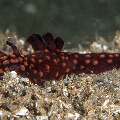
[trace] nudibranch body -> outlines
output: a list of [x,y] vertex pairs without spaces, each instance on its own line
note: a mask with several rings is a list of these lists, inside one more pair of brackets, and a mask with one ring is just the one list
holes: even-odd
[[120,54],[116,53],[115,54],[107,53],[103,53],[95,54],[97,53],[85,54],[71,53],[65,52],[61,52],[57,54],[56,53],[52,53],[48,52],[49,53],[44,53],[44,55],[38,53],[32,54],[32,59],[29,59],[29,63],[28,63],[30,68],[27,70],[29,70],[28,73],[30,73],[32,75],[31,78],[36,78],[37,82],[38,82],[43,79],[44,80],[51,80],[53,79],[58,80],[62,77],[68,74],[68,75],[71,74],[75,73],[76,74],[84,73],[89,74],[97,74],[114,69],[115,67],[116,69],[120,67]]
[[43,83],[43,81],[47,80],[51,80],[53,79],[58,80],[68,74],[78,74],[82,73],[91,74],[98,74],[116,68],[116,69],[120,68],[120,53],[89,53],[83,54],[68,52],[63,52],[62,49],[64,44],[63,40],[59,37],[55,38],[49,33],[48,33],[41,37],[40,35],[36,34],[31,35],[27,40],[32,46],[35,51],[34,53],[29,53],[31,54],[24,55],[20,53],[16,46],[9,42],[6,43],[11,46],[14,52],[9,55],[6,54],[2,52],[0,52],[0,76],[1,76],[5,73],[3,72],[11,71],[15,71],[19,74],[23,76],[23,75],[29,78],[34,83],[39,84]]

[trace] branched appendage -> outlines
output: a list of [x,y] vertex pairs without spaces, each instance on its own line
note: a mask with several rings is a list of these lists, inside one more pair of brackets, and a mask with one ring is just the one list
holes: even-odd
[[33,34],[27,38],[29,39],[25,40],[30,44],[31,44],[34,50],[37,51],[46,51],[46,49],[52,52],[58,52],[62,51],[62,49],[64,45],[64,40],[63,42],[62,38],[58,37],[54,38],[52,34],[48,32],[49,33],[47,33],[42,36],[38,34]]
[[42,38],[39,34],[33,34],[29,36],[26,41],[27,42],[32,45],[33,49],[36,51],[43,51],[45,48],[45,44],[43,39]]

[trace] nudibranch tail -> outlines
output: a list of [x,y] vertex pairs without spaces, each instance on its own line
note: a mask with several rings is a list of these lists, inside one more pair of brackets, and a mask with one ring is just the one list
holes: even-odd
[[69,61],[70,66],[72,66],[69,68],[73,70],[73,73],[79,73],[94,74],[92,73],[97,74],[102,73],[113,69],[116,68],[116,69],[120,68],[120,54],[118,53],[94,53],[82,54],[74,53],[70,55],[68,59]]

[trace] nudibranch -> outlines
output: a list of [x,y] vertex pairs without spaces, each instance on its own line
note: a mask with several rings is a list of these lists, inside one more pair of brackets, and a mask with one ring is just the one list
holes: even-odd
[[62,39],[59,37],[54,38],[52,34],[50,33],[44,34],[46,35],[41,36],[38,34],[33,34],[27,38],[27,42],[33,46],[34,52],[26,55],[22,54],[15,45],[8,41],[7,42],[8,45],[12,47],[13,51],[11,54],[7,54],[1,51],[0,54],[0,76],[1,76],[5,73],[3,72],[11,71],[15,71],[20,75],[28,77],[33,83],[41,85],[45,80],[51,80],[53,79],[58,80],[65,76],[65,75],[85,73],[88,74],[97,74],[114,69],[115,67],[116,69],[120,68],[120,53],[89,53],[83,54],[68,52],[64,52],[62,51],[64,43]]

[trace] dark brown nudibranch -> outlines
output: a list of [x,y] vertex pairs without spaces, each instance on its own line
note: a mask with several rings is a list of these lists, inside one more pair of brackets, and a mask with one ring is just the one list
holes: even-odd
[[13,53],[9,54],[9,55],[2,52],[0,52],[0,76],[1,76],[5,73],[3,72],[11,71],[15,71],[20,75],[28,77],[32,82],[40,85],[46,80],[51,80],[53,79],[58,80],[66,75],[75,74],[85,73],[88,74],[97,74],[105,72],[111,70],[115,68],[117,69],[120,68],[120,53],[89,53],[83,54],[68,52],[62,52],[62,49],[64,44],[63,40],[59,37],[54,38],[49,32],[41,37],[40,35],[36,34],[31,35],[27,40],[28,43],[31,44],[34,50],[34,53],[29,53],[31,54],[24,55],[20,53],[16,46],[11,43],[12,42],[7,42],[7,44],[11,46],[13,50]]

